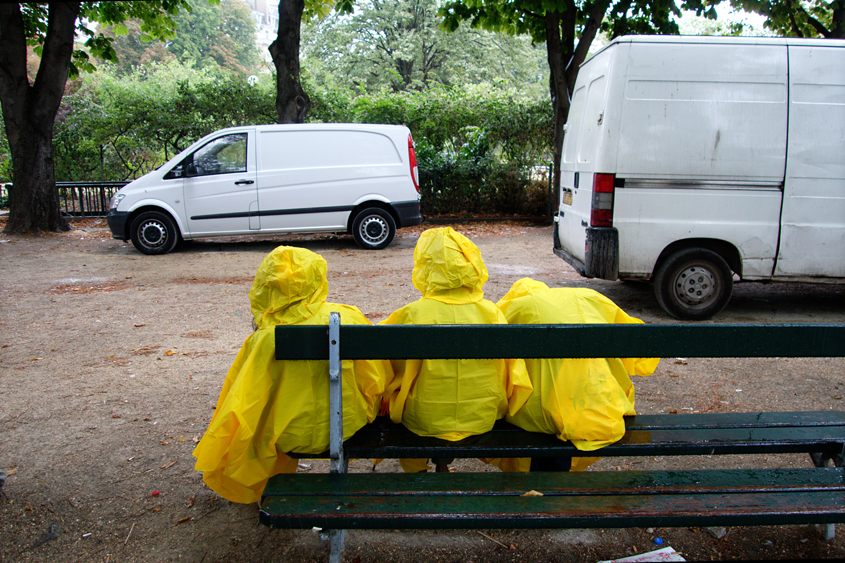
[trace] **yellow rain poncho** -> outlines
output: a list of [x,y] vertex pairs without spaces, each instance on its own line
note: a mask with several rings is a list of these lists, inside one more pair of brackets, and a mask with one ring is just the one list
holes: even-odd
[[[634,415],[634,388],[629,375],[649,376],[656,368],[660,358],[642,359],[601,358],[597,359],[526,359],[526,365],[534,387],[534,392],[520,411],[507,417],[508,421],[528,431],[556,434],[562,441],[570,440],[579,450],[592,451],[619,440],[625,433],[623,415]],[[586,288],[549,288],[544,284],[528,278],[518,280],[497,304],[511,324],[643,323],[628,315],[610,300],[597,292]],[[573,458],[573,470],[583,469],[598,458]]]
[[[274,325],[326,325],[331,312],[340,312],[342,324],[371,324],[356,307],[325,302],[328,292],[327,265],[322,257],[306,249],[281,246],[272,251],[261,263],[249,294],[252,312],[257,329],[244,343],[227,375],[210,425],[193,453],[197,460],[196,469],[203,472],[204,482],[218,494],[233,502],[248,503],[258,501],[268,478],[278,473],[294,473],[298,464],[285,453],[321,453],[329,448],[329,390],[328,361],[278,361],[274,359]],[[344,439],[349,437],[378,414],[384,387],[390,376],[390,364],[383,361],[344,361],[342,369],[344,417]]]
[[[389,398],[389,413],[393,422],[401,422],[414,433],[454,441],[489,431],[497,419],[517,412],[531,394],[532,388],[522,359],[495,359],[491,360],[402,360],[392,362],[395,376],[385,393],[385,399]],[[493,303],[483,299],[482,287],[489,277],[478,247],[461,234],[448,227],[428,230],[421,235],[414,252],[413,284],[422,293],[422,298],[395,311],[381,324],[507,324],[505,317]]]

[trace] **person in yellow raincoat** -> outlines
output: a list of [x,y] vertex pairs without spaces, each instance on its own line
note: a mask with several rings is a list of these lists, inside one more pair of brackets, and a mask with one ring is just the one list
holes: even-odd
[[[526,365],[534,387],[534,393],[519,411],[506,417],[508,421],[527,431],[555,434],[562,440],[572,442],[579,450],[592,451],[619,440],[625,433],[624,415],[634,415],[634,388],[629,375],[649,376],[655,371],[660,358],[635,359],[600,358],[596,359],[526,359]],[[517,281],[497,304],[510,324],[643,323],[638,319],[629,316],[609,299],[597,292],[586,288],[551,288],[528,277]],[[577,457],[572,460],[572,470],[582,470],[598,459],[593,457]],[[531,470],[567,470],[549,459],[548,466],[535,459]]]
[[[209,427],[193,453],[197,460],[195,469],[203,472],[204,482],[219,495],[233,502],[249,503],[258,501],[269,477],[278,473],[296,472],[297,462],[285,453],[321,453],[329,448],[329,388],[328,361],[279,361],[274,358],[274,326],[279,325],[328,325],[330,312],[340,312],[342,324],[371,324],[356,307],[328,303],[327,263],[322,257],[306,249],[280,246],[265,257],[258,269],[249,296],[256,329],[245,341],[227,375]],[[344,440],[378,415],[384,386],[392,376],[389,361],[344,361],[342,367],[344,418]]]
[[[401,422],[414,433],[454,441],[489,431],[497,419],[516,412],[526,401],[533,390],[522,359],[437,360],[402,360],[393,362],[394,378],[385,392],[385,400],[389,402],[389,417],[395,422]],[[505,317],[493,302],[483,299],[483,286],[489,277],[478,247],[463,235],[447,227],[427,230],[421,235],[414,252],[413,284],[422,294],[421,298],[393,312],[382,324],[507,324]],[[429,468],[425,460],[400,460],[405,472],[423,471]],[[508,460],[486,460],[503,469],[508,469]]]

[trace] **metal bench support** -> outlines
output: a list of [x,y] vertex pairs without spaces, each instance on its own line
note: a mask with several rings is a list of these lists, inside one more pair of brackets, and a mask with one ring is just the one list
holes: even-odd
[[[339,312],[331,312],[329,326],[329,359],[330,423],[330,473],[337,474],[347,472],[348,464],[343,447],[343,411],[342,388],[342,363],[340,357],[340,328],[341,320]],[[345,541],[345,530],[339,529],[329,530],[330,544],[330,563],[340,563]]]

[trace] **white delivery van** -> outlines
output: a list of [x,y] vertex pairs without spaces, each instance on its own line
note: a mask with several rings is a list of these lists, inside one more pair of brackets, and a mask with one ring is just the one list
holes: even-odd
[[130,240],[144,254],[163,254],[173,249],[180,238],[187,240],[202,237],[289,233],[350,232],[363,249],[382,249],[392,242],[396,229],[422,223],[416,159],[410,132],[405,126],[350,124],[253,125],[224,129],[205,136],[158,169],[124,186],[112,199],[107,221],[114,239]]
[[780,38],[625,36],[614,40],[583,63],[574,88],[563,147],[560,204],[554,232],[554,251],[587,278],[652,280],[657,301],[670,315],[685,319],[705,319],[719,312],[730,299],[734,281],[840,282],[845,278],[845,41]]

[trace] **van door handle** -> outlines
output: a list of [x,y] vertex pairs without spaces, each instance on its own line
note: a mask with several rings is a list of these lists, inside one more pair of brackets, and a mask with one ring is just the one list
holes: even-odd
[[247,185],[252,184],[255,182],[251,180],[239,180],[235,182],[235,185]]

